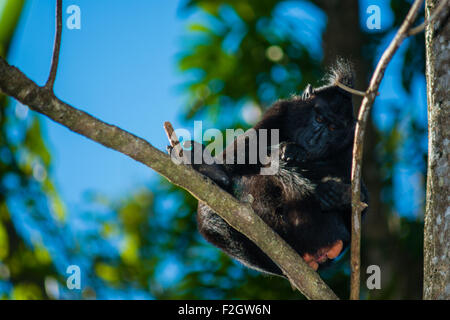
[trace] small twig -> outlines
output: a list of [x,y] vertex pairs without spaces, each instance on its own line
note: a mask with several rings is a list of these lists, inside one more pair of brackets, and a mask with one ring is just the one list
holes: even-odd
[[443,9],[446,7],[448,0],[442,0],[441,2],[430,16],[428,19],[427,19],[421,24],[409,30],[408,35],[408,36],[412,36],[417,34],[425,30],[425,28],[435,20]]
[[[170,122],[166,121],[163,126],[169,141],[170,145],[172,146],[173,150],[177,156],[182,157],[183,155],[183,150],[174,130],[172,125]],[[170,150],[167,150],[169,154],[170,155],[171,155],[169,151]]]
[[352,213],[351,260],[351,268],[350,299],[355,300],[359,300],[360,288],[360,261],[361,227],[361,214],[364,207],[361,203],[361,175],[362,159],[365,129],[367,124],[370,111],[376,97],[377,92],[384,75],[386,69],[393,56],[403,41],[407,36],[412,24],[416,18],[420,8],[424,0],[415,0],[405,19],[401,25],[395,36],[381,57],[373,74],[367,91],[361,104],[358,115],[358,120],[356,125],[353,152],[351,179],[352,185]]
[[171,146],[174,147],[179,144],[179,141],[174,131],[173,127],[170,122],[166,121],[163,126],[164,126],[165,131],[168,138]]
[[52,61],[50,72],[45,88],[50,89],[48,90],[53,90],[57,72],[59,60],[59,56],[61,43],[62,27],[62,0],[56,0],[56,27],[54,45]]
[[349,87],[343,84],[338,81],[335,81],[335,84],[342,89],[350,93],[355,95],[362,96],[364,97],[366,94],[366,92],[360,91]]

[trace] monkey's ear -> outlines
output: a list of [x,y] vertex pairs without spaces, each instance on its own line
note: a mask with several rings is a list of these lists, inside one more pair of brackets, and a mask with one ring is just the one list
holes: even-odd
[[309,84],[308,84],[305,89],[303,93],[302,94],[302,99],[304,100],[308,99],[314,94],[314,90],[312,86]]

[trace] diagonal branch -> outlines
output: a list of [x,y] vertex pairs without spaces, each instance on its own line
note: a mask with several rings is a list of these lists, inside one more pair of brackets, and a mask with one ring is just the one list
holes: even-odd
[[53,90],[54,85],[56,77],[58,67],[60,50],[61,43],[62,29],[62,0],[57,0],[56,7],[56,24],[55,22],[56,27],[53,53],[51,68],[49,76],[45,87],[50,90]]
[[406,17],[393,39],[381,57],[373,74],[368,89],[359,109],[358,119],[355,131],[355,136],[354,140],[351,179],[352,183],[352,229],[351,252],[351,286],[350,299],[355,300],[359,299],[360,287],[360,271],[361,213],[364,207],[361,203],[361,173],[364,136],[368,118],[386,69],[393,56],[403,41],[408,35],[412,24],[416,18],[424,0],[415,0]]
[[174,184],[188,191],[195,197],[209,206],[234,228],[245,235],[261,248],[280,268],[295,287],[310,299],[339,299],[313,269],[309,267],[297,253],[253,211],[249,205],[240,202],[231,195],[221,189],[209,179],[187,166],[183,165],[178,165],[171,161],[170,157],[152,146],[150,143],[126,131],[102,121],[61,101],[47,88],[38,86],[18,69],[8,64],[4,59],[0,57],[0,91],[28,106],[33,110],[46,116],[71,130],[80,134],[109,148],[116,150],[153,169]]

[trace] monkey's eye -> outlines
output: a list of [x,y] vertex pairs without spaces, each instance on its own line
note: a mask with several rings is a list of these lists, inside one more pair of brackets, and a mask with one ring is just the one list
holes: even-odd
[[336,128],[336,126],[332,124],[331,123],[328,127],[328,128],[330,131],[334,131]]
[[320,115],[317,115],[316,117],[316,121],[319,123],[323,123],[324,122],[324,118]]

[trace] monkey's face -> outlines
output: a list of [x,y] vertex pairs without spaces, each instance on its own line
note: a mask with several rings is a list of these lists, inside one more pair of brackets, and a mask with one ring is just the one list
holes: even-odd
[[328,88],[322,92],[315,93],[308,101],[307,122],[298,127],[295,133],[295,141],[307,151],[309,159],[320,159],[328,156],[332,153],[338,152],[349,145],[353,141],[354,121],[352,113],[352,106],[351,99],[333,88]]

